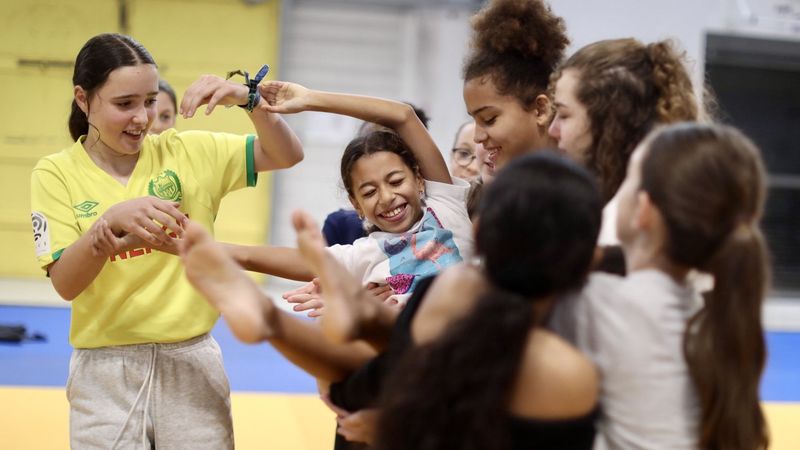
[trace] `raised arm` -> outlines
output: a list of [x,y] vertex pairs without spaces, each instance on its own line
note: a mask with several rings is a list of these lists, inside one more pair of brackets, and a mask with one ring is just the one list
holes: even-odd
[[[304,156],[302,146],[298,138],[278,114],[270,112],[268,103],[262,98],[252,112],[245,111],[255,127],[257,138],[255,143],[254,162],[255,169],[260,172],[291,167],[300,162]],[[205,115],[210,114],[216,106],[245,105],[248,101],[248,86],[223,79],[214,75],[204,75],[189,87],[183,97],[180,107],[180,112],[184,118],[192,117],[200,106],[206,104]]]
[[395,130],[409,147],[418,161],[422,177],[431,181],[436,181],[451,184],[452,180],[443,157],[427,130],[417,117],[412,107],[404,103],[380,98],[311,90],[297,84],[278,81],[264,82],[259,88],[261,94],[268,104],[264,108],[275,113],[282,113],[286,114],[307,111],[327,112],[344,115],[379,124]]

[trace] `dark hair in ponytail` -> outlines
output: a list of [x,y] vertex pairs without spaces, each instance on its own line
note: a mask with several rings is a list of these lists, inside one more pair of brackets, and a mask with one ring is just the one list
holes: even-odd
[[[104,84],[112,71],[123,66],[133,66],[141,64],[155,64],[154,60],[146,49],[131,37],[120,34],[105,33],[95,36],[85,43],[76,57],[72,81],[74,86],[80,86],[87,92],[87,100],[91,99],[96,90]],[[81,136],[87,134],[89,129],[87,114],[82,111],[75,100],[73,99],[68,125],[71,137],[75,141]]]
[[604,202],[611,200],[624,180],[629,158],[635,148],[652,129],[655,125],[698,120],[698,106],[689,75],[685,68],[683,55],[677,52],[669,41],[662,41],[646,45],[637,40],[631,38],[600,41],[583,47],[565,61],[553,75],[551,82],[552,88],[564,72],[570,69],[577,72],[578,80],[575,97],[587,110],[592,141],[586,156],[587,165],[600,181]]
[[385,385],[385,396],[378,431],[378,449],[500,449],[508,447],[508,414],[509,397],[517,375],[529,333],[540,318],[535,317],[532,303],[581,286],[585,280],[593,254],[601,220],[601,201],[592,177],[585,169],[559,155],[545,151],[513,159],[487,188],[479,206],[480,223],[476,235],[478,253],[482,256],[486,275],[494,288],[481,298],[466,317],[450,325],[439,339],[409,352],[392,372]]
[[679,124],[662,129],[648,140],[649,147],[643,161],[641,188],[647,192],[663,217],[667,228],[666,254],[674,263],[712,273],[715,287],[704,295],[704,307],[689,321],[684,340],[684,350],[690,373],[697,389],[701,410],[699,445],[704,449],[747,450],[767,448],[768,432],[759,400],[759,382],[765,364],[766,350],[761,319],[761,309],[769,280],[768,255],[758,223],[761,216],[765,197],[764,170],[758,149],[746,136],[731,127],[690,124]]

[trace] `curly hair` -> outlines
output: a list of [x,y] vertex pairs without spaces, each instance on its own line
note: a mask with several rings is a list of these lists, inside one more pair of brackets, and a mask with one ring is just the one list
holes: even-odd
[[552,76],[551,89],[565,70],[575,70],[578,77],[576,98],[587,110],[592,140],[586,159],[589,168],[598,176],[604,201],[609,201],[615,194],[624,179],[629,158],[636,146],[656,124],[666,124],[683,121],[696,121],[698,117],[698,103],[693,90],[690,77],[684,65],[684,54],[677,52],[674,45],[667,40],[646,45],[634,39],[617,39],[601,41],[585,46],[564,62]]
[[549,77],[563,58],[565,49],[569,44],[563,19],[553,14],[549,6],[541,0],[493,0],[472,18],[473,36],[470,53],[466,59],[463,69],[464,80],[468,81],[479,77],[490,76],[500,94],[516,97],[526,110],[531,110],[537,96],[547,91]]

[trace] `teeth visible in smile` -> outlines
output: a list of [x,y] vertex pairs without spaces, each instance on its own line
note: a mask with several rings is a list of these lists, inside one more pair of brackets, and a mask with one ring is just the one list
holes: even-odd
[[404,206],[400,206],[390,211],[385,212],[381,215],[387,218],[391,218],[399,214],[403,210]]
[[126,130],[128,131],[124,131],[128,134],[139,136],[143,133],[143,130]]

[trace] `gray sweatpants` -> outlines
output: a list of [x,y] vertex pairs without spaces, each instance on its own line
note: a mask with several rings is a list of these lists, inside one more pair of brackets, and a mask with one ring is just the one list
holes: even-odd
[[155,448],[159,450],[182,449],[233,449],[233,431],[230,410],[230,387],[224,370],[220,348],[211,335],[203,335],[183,342],[171,344],[147,344],[106,347],[94,349],[75,349],[71,357],[67,391],[70,408],[70,443],[72,449],[145,449]]

